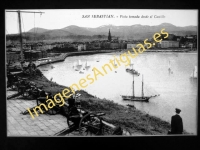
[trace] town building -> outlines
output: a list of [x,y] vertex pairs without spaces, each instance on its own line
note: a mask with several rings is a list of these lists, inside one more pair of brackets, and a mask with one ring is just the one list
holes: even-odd
[[40,51],[36,50],[38,51],[34,50],[27,50],[29,51],[24,51],[24,56],[25,60],[37,60],[38,59],[47,57],[47,51],[45,50]]
[[104,41],[99,45],[101,45],[101,49],[110,49],[111,45],[110,47],[111,43],[112,42]]
[[127,45],[127,49],[131,49],[136,47],[137,45],[137,43],[132,44],[134,43],[128,43]]
[[111,42],[110,45],[110,49],[119,49],[120,48],[120,44],[118,43]]
[[157,44],[157,47],[164,48],[175,48],[179,47],[179,42],[177,41],[173,41],[163,40]]
[[11,62],[16,62],[20,60],[20,54],[15,52],[6,52],[6,60],[8,64],[13,63]]
[[87,44],[87,49],[90,50],[97,50],[101,49],[101,43],[96,41],[94,41]]
[[78,51],[86,50],[86,44],[79,44],[78,47]]

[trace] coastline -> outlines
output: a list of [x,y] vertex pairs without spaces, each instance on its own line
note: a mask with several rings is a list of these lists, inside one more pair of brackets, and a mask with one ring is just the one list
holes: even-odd
[[[51,59],[51,61],[45,62],[41,64],[40,62],[36,61],[33,62],[35,63],[37,67],[42,66],[48,64],[59,62],[65,61],[66,57],[72,56],[89,55],[97,54],[110,53],[114,53],[119,52],[123,53],[128,51],[130,49],[120,49],[118,50],[105,50],[89,51],[72,52],[66,53],[60,53],[60,55],[59,56],[49,57],[47,58],[50,59]],[[164,49],[166,50],[154,49],[149,49],[144,52],[150,52],[161,53],[166,52],[166,53],[170,52],[181,53],[198,53],[198,51],[197,50],[193,51],[195,50],[192,51],[188,49],[180,50]],[[17,66],[15,67],[20,68],[20,62],[17,62],[12,65],[13,66]],[[28,66],[28,62],[27,63],[26,61],[25,66]]]
[[[130,49],[123,49],[125,50],[118,49],[120,50],[115,51],[117,50],[106,50],[90,51],[85,51],[75,52],[65,53],[61,53],[61,55],[60,56],[52,57],[48,58],[51,59],[51,62],[43,63],[45,64],[39,64],[36,60],[35,64],[36,62],[36,66],[40,66],[45,65],[51,63],[59,62],[64,61],[66,57],[73,56],[88,55],[98,54],[107,53],[113,53],[120,52],[124,53],[122,52],[126,52]],[[174,52],[189,53],[197,53],[197,49],[196,51],[192,51],[188,49],[176,50],[169,49],[161,50],[153,49],[149,49],[144,52],[157,52],[155,53],[159,52],[157,53],[168,52]]]

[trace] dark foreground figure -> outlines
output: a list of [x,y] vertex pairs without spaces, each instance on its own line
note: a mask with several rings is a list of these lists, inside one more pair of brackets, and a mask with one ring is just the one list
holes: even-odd
[[182,134],[183,132],[183,123],[182,119],[179,115],[181,111],[181,110],[177,108],[175,109],[176,115],[172,116],[171,121],[171,131],[168,132],[168,134]]

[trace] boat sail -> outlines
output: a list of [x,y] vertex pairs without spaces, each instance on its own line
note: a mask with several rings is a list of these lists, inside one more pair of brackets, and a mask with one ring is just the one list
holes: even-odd
[[86,59],[85,69],[86,67],[86,69],[90,67],[90,66],[87,61]]
[[191,78],[197,78],[197,66],[195,66],[191,74]]
[[143,78],[143,74],[142,77],[142,93],[141,97],[137,96],[135,96],[134,89],[134,73],[133,76],[133,94],[134,95],[130,96],[121,95],[124,101],[125,100],[133,101],[144,102],[149,102],[149,99],[152,97],[158,96],[157,95],[153,96],[144,96],[144,90],[143,89],[144,85]]
[[169,60],[168,67],[169,71],[171,69],[171,65]]
[[73,67],[74,69],[76,65],[74,64],[76,63],[73,63]]
[[82,65],[81,60],[78,60],[78,64],[77,67],[81,67]]
[[131,58],[130,66],[134,65],[133,64],[133,60]]
[[114,58],[114,65],[117,66],[116,60]]

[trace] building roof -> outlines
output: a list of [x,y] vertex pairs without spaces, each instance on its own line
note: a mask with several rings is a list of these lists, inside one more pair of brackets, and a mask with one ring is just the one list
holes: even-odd
[[167,40],[163,40],[160,42],[179,42],[179,41]]

